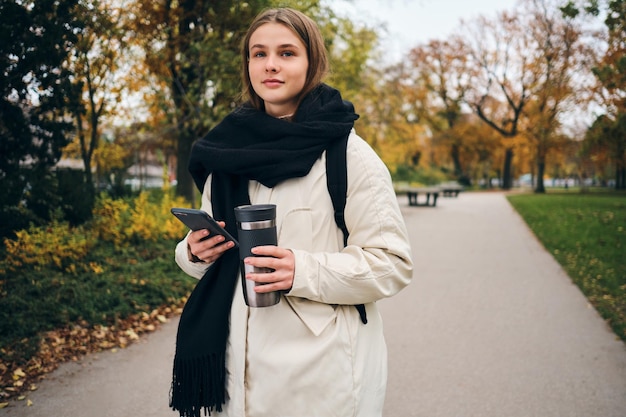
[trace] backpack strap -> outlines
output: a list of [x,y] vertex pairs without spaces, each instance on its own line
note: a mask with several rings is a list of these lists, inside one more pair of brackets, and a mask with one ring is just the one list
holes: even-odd
[[348,136],[336,141],[331,144],[326,153],[326,162],[327,184],[330,196],[333,204],[335,221],[338,227],[342,230],[344,238],[344,246],[347,246],[347,241],[349,233],[346,226],[344,212],[346,203],[347,189],[347,175],[346,156],[347,142]]
[[[339,140],[335,141],[327,148],[326,155],[326,165],[327,185],[334,209],[334,216],[337,226],[342,230],[344,239],[344,247],[347,246],[349,232],[345,223],[345,219],[344,212],[346,203],[347,189],[347,166],[346,155],[348,136]],[[363,324],[367,324],[366,310],[363,304],[355,305]]]

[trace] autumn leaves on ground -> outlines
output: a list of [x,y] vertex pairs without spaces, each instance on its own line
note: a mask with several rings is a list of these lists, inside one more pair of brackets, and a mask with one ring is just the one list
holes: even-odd
[[[83,355],[109,349],[124,348],[137,339],[143,334],[152,332],[158,329],[160,324],[166,322],[168,318],[181,312],[183,300],[177,305],[165,306],[153,310],[149,313],[144,312],[131,315],[130,317],[117,319],[115,325],[91,325],[84,321],[56,330],[48,331],[37,337],[39,341],[38,349],[28,361],[6,362],[0,360],[0,408],[7,406],[10,399],[27,400],[25,392],[37,390],[39,381],[48,373],[56,369],[61,363],[79,360]],[[2,355],[14,356],[18,354],[9,348],[1,351]]]

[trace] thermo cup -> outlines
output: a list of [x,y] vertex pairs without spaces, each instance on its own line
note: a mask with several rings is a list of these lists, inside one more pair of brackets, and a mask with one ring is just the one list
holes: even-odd
[[258,293],[254,291],[255,286],[265,284],[259,284],[244,278],[247,273],[264,273],[273,272],[268,268],[260,268],[244,264],[243,260],[247,257],[254,256],[250,250],[255,246],[273,245],[277,245],[277,237],[275,217],[276,217],[276,206],[272,204],[260,204],[256,205],[251,205],[239,206],[234,209],[237,222],[243,293],[246,304],[251,307],[265,307],[277,304],[280,300],[280,292]]

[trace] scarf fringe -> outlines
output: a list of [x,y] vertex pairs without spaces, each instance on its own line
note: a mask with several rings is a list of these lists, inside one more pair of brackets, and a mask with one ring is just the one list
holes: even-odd
[[224,355],[213,353],[206,356],[182,360],[177,356],[174,360],[173,378],[170,393],[170,407],[174,410],[179,412],[181,417],[200,417],[202,409],[205,416],[213,411],[222,412],[222,406],[225,402],[225,380]]

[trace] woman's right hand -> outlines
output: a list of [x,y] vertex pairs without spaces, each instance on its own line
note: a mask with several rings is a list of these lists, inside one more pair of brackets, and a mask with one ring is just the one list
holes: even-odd
[[[205,229],[192,232],[187,237],[187,242],[189,255],[189,259],[193,262],[201,262],[210,263],[214,262],[226,251],[231,249],[235,244],[231,241],[224,243],[225,239],[224,236],[220,235],[209,236],[209,231]],[[226,226],[224,222],[220,221],[219,223],[222,227]]]

